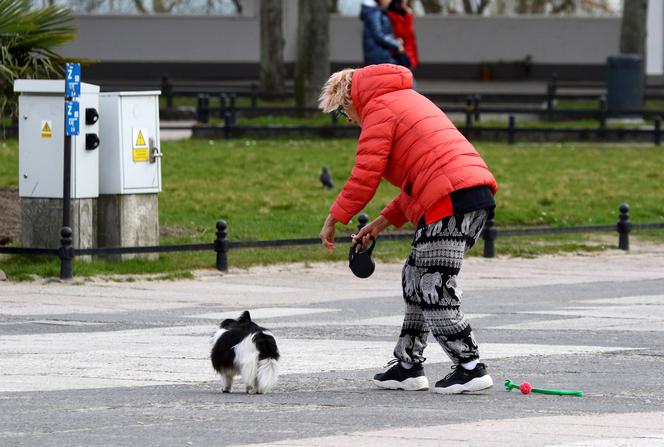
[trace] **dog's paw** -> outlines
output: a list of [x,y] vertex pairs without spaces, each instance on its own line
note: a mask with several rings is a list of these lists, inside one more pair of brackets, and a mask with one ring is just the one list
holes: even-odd
[[256,388],[249,386],[247,386],[246,391],[249,394],[257,394],[257,392]]

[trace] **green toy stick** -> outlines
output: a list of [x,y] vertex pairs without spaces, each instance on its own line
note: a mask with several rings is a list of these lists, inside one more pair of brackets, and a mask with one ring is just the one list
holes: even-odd
[[542,394],[555,395],[565,395],[578,396],[580,397],[584,395],[584,393],[580,391],[566,390],[548,389],[544,389],[534,388],[528,382],[524,382],[520,385],[516,384],[509,379],[507,379],[504,384],[507,391],[511,391],[513,389],[518,389],[524,394],[529,394],[530,392]]

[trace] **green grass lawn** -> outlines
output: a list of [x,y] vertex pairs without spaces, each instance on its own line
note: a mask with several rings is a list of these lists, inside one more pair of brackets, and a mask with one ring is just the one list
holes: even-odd
[[[159,195],[160,224],[180,231],[186,235],[162,239],[163,244],[213,240],[216,219],[227,220],[229,240],[247,240],[316,237],[330,205],[340,190],[352,167],[356,145],[354,140],[283,140],[182,141],[162,142],[163,160],[163,192]],[[613,224],[617,221],[618,205],[624,201],[630,203],[632,222],[664,222],[664,202],[662,195],[664,151],[652,145],[546,144],[525,143],[517,144],[479,143],[477,147],[496,176],[500,189],[497,198],[496,224],[502,226]],[[190,269],[214,267],[214,253],[164,254],[159,261],[133,261],[120,264],[105,261],[75,262],[75,272],[82,276],[98,273],[168,273],[173,277],[184,277]],[[592,237],[580,235],[498,239],[496,252],[524,256],[555,252],[599,250],[606,244],[593,242]],[[244,266],[274,262],[340,260],[346,257],[347,247],[342,244],[334,255],[329,255],[316,246],[253,250],[232,250],[229,254],[230,266]],[[33,275],[58,276],[58,260],[15,257],[0,261],[0,268],[15,280]],[[0,141],[0,187],[17,187],[17,141]],[[383,183],[365,211],[374,218],[397,192],[396,187]],[[402,259],[408,251],[408,242],[385,242],[378,244],[376,253],[379,259]],[[336,184],[332,191],[324,190],[317,180],[322,165],[329,166]],[[338,226],[338,235],[347,235],[354,231],[357,223],[355,219],[347,226]],[[664,242],[661,232],[653,232],[652,240]]]

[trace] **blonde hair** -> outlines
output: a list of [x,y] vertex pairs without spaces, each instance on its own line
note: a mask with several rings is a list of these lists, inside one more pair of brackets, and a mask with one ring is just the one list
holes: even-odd
[[319,108],[326,113],[332,112],[340,106],[347,108],[352,104],[351,87],[352,77],[355,70],[349,68],[337,72],[331,75],[323,87],[319,99]]

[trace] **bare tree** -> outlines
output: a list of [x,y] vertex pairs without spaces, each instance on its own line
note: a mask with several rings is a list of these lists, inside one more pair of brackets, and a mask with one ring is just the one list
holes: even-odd
[[298,0],[298,46],[295,70],[295,97],[297,107],[314,108],[317,104],[317,100],[320,90],[330,74],[329,49],[329,19],[328,0]]
[[285,90],[285,70],[283,53],[284,41],[282,25],[283,9],[282,0],[261,0],[260,7],[260,46],[261,50],[260,57],[259,93],[262,98],[269,99],[273,99],[284,94]]
[[467,14],[482,14],[491,1],[489,0],[463,0],[464,12]]
[[424,9],[426,14],[438,14],[442,13],[443,9],[440,0],[421,0],[421,3]]
[[243,11],[243,6],[242,8],[241,0],[232,0],[235,7],[238,15],[242,15]]

